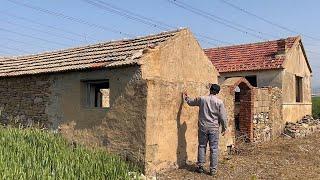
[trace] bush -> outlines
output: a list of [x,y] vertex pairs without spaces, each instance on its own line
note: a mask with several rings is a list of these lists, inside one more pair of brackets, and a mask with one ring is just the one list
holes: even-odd
[[136,169],[122,161],[119,157],[108,154],[104,151],[100,150],[90,150],[80,146],[71,145],[60,135],[47,132],[36,129],[28,129],[6,128],[1,127],[0,130],[0,176],[3,179],[130,179],[128,171],[135,171]]
[[312,100],[312,107],[313,117],[316,118],[320,118],[320,97],[313,97]]

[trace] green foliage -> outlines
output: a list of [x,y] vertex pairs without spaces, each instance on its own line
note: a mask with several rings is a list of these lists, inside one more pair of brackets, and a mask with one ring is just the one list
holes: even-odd
[[122,161],[119,157],[108,154],[104,151],[100,150],[90,150],[80,146],[74,147],[58,134],[50,133],[36,129],[0,128],[0,178],[3,179],[96,179],[130,179],[128,172],[132,171],[136,171],[136,169]]
[[313,105],[312,104],[313,117],[316,118],[320,118],[320,97],[313,97],[312,99],[312,103]]

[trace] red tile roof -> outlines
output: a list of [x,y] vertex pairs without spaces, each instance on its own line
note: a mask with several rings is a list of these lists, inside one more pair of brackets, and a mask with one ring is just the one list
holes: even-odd
[[285,54],[286,50],[290,49],[297,40],[301,40],[299,36],[295,37],[289,37],[285,39],[282,39],[257,43],[238,45],[224,47],[204,49],[205,52],[213,64],[220,73],[227,72],[242,71],[263,70],[276,69],[283,68],[283,63],[285,59]]

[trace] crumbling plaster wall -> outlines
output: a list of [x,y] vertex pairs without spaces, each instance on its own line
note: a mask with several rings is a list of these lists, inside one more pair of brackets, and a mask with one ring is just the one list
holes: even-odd
[[143,78],[147,80],[148,91],[147,110],[146,133],[146,173],[151,174],[160,171],[184,165],[187,160],[195,162],[197,155],[197,149],[198,143],[197,139],[198,121],[198,108],[189,106],[183,102],[182,93],[186,90],[191,97],[206,95],[209,91],[208,87],[209,83],[217,83],[217,72],[189,30],[185,30],[180,32],[177,36],[154,49],[150,49],[142,61],[142,70]]
[[[51,88],[52,94],[50,97],[50,102],[46,110],[55,127],[60,126],[62,134],[69,139],[78,143],[94,147],[98,146],[106,148],[109,151],[117,153],[134,162],[143,168],[143,164],[145,151],[145,124],[146,102],[146,82],[141,77],[140,66],[132,66],[134,67],[88,71],[53,74],[51,78],[53,82]],[[86,107],[83,102],[86,95],[84,81],[89,80],[106,80],[109,79],[110,91],[110,108],[102,108]]]
[[[312,111],[311,92],[311,73],[308,67],[307,62],[303,54],[302,49],[300,43],[295,43],[295,45],[291,48],[289,52],[287,52],[286,60],[284,64],[285,70],[284,68],[283,83],[283,116],[285,122],[295,122],[301,119],[306,115],[311,115]],[[296,102],[296,83],[295,76],[303,77],[302,82],[302,96],[303,102]]]

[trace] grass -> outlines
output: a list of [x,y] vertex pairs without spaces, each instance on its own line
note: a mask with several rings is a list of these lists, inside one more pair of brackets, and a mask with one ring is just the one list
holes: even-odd
[[313,117],[318,118],[320,118],[320,97],[313,97],[312,100],[313,106],[312,104]]
[[132,171],[136,171],[136,168],[125,163],[119,157],[108,154],[104,151],[100,150],[90,150],[80,146],[71,145],[60,135],[47,132],[36,129],[0,128],[0,175],[1,179],[130,179],[128,172]]

